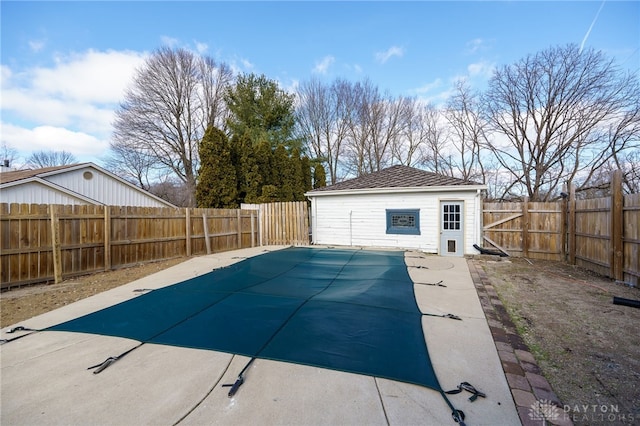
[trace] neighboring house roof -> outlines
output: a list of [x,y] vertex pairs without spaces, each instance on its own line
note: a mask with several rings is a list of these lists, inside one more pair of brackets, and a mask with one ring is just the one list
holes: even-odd
[[[65,166],[60,166],[35,169],[12,171],[0,173],[0,184],[4,184],[17,181],[48,174],[59,170],[66,170],[71,166],[67,165]],[[85,163],[80,165],[86,165]]]
[[34,169],[13,171],[0,173],[0,189],[4,188],[6,189],[28,184],[38,184],[52,191],[65,194],[73,198],[78,199],[90,204],[105,204],[87,195],[77,192],[48,180],[50,178],[55,175],[59,175],[81,169],[92,169],[113,179],[122,185],[126,186],[140,194],[168,207],[177,207],[167,201],[136,186],[114,174],[90,162],[77,164]]
[[397,192],[420,189],[425,190],[442,189],[448,187],[457,190],[468,190],[483,189],[487,187],[481,184],[426,171],[403,165],[396,165],[386,169],[334,184],[326,187],[318,188],[308,192],[306,195],[311,196],[325,195],[325,193],[346,192],[381,192]]

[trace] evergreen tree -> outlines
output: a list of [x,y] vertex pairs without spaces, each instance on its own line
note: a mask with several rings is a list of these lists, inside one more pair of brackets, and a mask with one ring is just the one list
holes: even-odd
[[314,188],[313,187],[311,163],[307,156],[303,156],[301,159],[301,168],[303,180],[303,194],[308,191]]
[[264,176],[260,169],[260,166],[256,157],[257,152],[252,145],[251,139],[246,135],[242,136],[235,136],[231,139],[233,164],[236,168],[238,195],[238,204],[245,203],[257,203],[264,180]]
[[279,193],[278,188],[274,185],[269,184],[262,187],[262,192],[258,200],[259,203],[268,203],[272,202],[283,201],[279,199]]
[[292,201],[304,201],[304,190],[305,192],[304,177],[302,167],[302,159],[299,152],[297,148],[294,148],[289,159],[289,164],[291,176],[292,190]]
[[214,127],[209,127],[206,131],[199,148],[200,164],[198,171],[198,181],[196,187],[196,201],[198,207],[215,208],[237,208],[237,193],[236,170],[233,164],[230,146],[227,136],[220,130]]
[[[274,164],[273,154],[268,140],[262,139],[254,149],[257,168],[257,172],[259,173],[259,188],[258,197],[263,201],[264,185],[271,185],[273,181],[273,162]],[[271,191],[268,195],[269,199],[275,196]]]
[[271,183],[277,187],[278,191],[278,201],[294,201],[294,192],[295,182],[294,169],[290,157],[287,153],[285,147],[282,145],[278,145],[273,156],[273,178]]
[[235,85],[229,88],[224,96],[231,114],[228,120],[228,126],[233,135],[238,136],[247,135],[255,145],[265,138],[269,141],[271,148],[275,149],[279,144],[283,144],[288,150],[301,146],[301,141],[294,138],[293,134],[295,122],[294,95],[290,94],[279,88],[278,83],[262,75],[258,76],[254,74],[245,74],[238,77]]
[[318,163],[314,166],[313,184],[313,188],[315,189],[323,187],[327,186],[326,185],[326,175],[325,170],[322,164]]

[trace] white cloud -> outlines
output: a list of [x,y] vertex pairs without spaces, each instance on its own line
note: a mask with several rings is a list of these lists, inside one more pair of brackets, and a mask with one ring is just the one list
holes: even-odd
[[335,62],[335,58],[331,55],[327,55],[320,61],[316,63],[314,69],[313,67],[313,71],[314,73],[323,74],[327,74],[328,72],[329,67]]
[[436,79],[413,90],[411,92],[415,93],[420,100],[435,106],[443,104],[451,95],[452,90],[451,87],[445,87],[443,80],[440,78],[436,78]]
[[100,156],[106,153],[109,146],[107,140],[100,140],[94,136],[86,133],[73,131],[62,127],[46,126],[38,126],[32,129],[28,129],[10,124],[2,123],[2,131],[3,139],[7,139],[7,145],[21,152],[26,157],[32,152],[41,150],[66,151],[72,153],[82,161],[82,157],[93,156]]
[[466,43],[466,52],[469,54],[477,53],[479,51],[483,50],[485,46],[484,44],[484,40],[480,38],[476,38],[476,39],[471,40]]
[[33,40],[28,42],[30,49],[34,52],[39,52],[44,48],[45,44],[45,42],[40,40]]
[[495,69],[495,65],[496,64],[484,61],[480,61],[482,62],[473,63],[467,66],[468,75],[472,78],[477,77],[482,78],[486,78],[486,79],[490,78],[492,74]]
[[7,87],[10,83],[13,73],[11,69],[8,66],[4,65],[0,65],[0,87]]
[[161,43],[166,46],[170,47],[174,47],[178,45],[179,44],[179,40],[175,38],[167,36],[161,36]]
[[248,60],[244,58],[233,58],[227,63],[231,69],[234,75],[237,75],[246,72],[252,72],[256,66]]
[[442,87],[443,83],[441,79],[439,78],[438,78],[433,81],[426,84],[414,90],[417,94],[425,94],[441,87]]
[[292,79],[289,84],[284,84],[281,82],[279,83],[280,87],[288,93],[296,93],[300,85],[300,81],[296,79]]
[[378,52],[377,51],[375,55],[376,61],[382,64],[386,63],[390,58],[394,57],[402,57],[404,54],[404,49],[397,46],[393,46],[386,50],[387,51]]
[[136,52],[122,51],[107,51],[103,52],[90,50],[81,54],[75,54],[67,58],[60,58],[54,68],[38,68],[28,71],[31,76],[31,86],[33,90],[44,96],[54,96],[64,99],[91,102],[117,102],[122,100],[125,89],[132,81],[135,69],[143,64],[144,55]]
[[89,51],[57,57],[53,66],[31,68],[22,70],[3,65],[1,69],[2,86],[0,94],[2,101],[1,107],[3,120],[2,141],[17,149],[33,151],[40,149],[66,150],[77,156],[99,153],[102,154],[108,145],[107,141],[110,135],[116,106],[124,97],[126,87],[132,83],[136,69],[144,63],[145,54],[129,51]]
[[201,55],[205,55],[208,50],[208,45],[205,43],[194,41],[196,52]]

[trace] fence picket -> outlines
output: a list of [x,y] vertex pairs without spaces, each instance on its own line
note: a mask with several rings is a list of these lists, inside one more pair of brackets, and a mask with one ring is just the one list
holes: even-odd
[[534,202],[514,203],[484,203],[483,210],[483,239],[492,245],[513,255],[539,259],[566,261],[601,274],[636,286],[640,285],[640,193],[623,196],[619,172],[612,175],[611,197],[576,200],[574,185],[569,185],[569,196],[567,200],[547,203]]
[[274,203],[256,206],[253,210],[227,209],[193,209],[98,206],[27,205],[0,203],[0,289],[17,286],[59,280],[83,274],[120,268],[134,264],[185,256],[199,255],[254,246],[258,244],[308,244],[295,224],[309,218],[299,217],[302,211],[306,217],[305,201],[298,203]]

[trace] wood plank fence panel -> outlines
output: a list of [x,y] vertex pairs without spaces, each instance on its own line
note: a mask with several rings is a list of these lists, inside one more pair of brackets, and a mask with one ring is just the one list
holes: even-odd
[[560,260],[563,252],[562,242],[563,238],[563,230],[562,207],[559,203],[526,202],[520,202],[484,203],[483,212],[483,230],[486,242],[485,247],[497,246],[514,256],[521,256],[535,259]]
[[284,245],[288,244],[301,245],[305,245],[309,244],[309,230],[308,207],[306,202],[302,201],[298,202],[260,204],[259,208],[260,213],[261,229],[260,233],[263,245]]
[[577,200],[573,186],[569,187],[569,196],[567,200],[549,203],[515,203],[511,202],[491,203],[484,203],[483,215],[485,247],[497,246],[516,256],[524,256],[534,259],[563,260],[617,280],[636,286],[640,285],[640,194],[633,194],[622,196],[621,180],[618,172],[613,172],[611,183],[611,197]]
[[627,283],[640,287],[640,194],[631,194],[624,197],[623,208],[623,222],[624,226],[623,233],[623,280]]
[[[56,269],[60,272],[59,280],[82,274],[125,267],[136,264],[184,256],[206,254],[202,214],[204,213],[209,227],[209,240],[212,252],[216,252],[256,246],[260,241],[259,210],[219,209],[196,209],[101,206],[72,206],[12,204],[0,203],[0,289],[56,280]],[[55,267],[54,257],[59,258],[59,268]],[[300,242],[282,240],[283,244]],[[54,240],[58,242],[54,256]]]
[[611,218],[611,200],[609,196],[605,198],[599,198],[583,200],[576,200],[575,253],[576,265],[589,269],[603,275],[608,275],[610,268],[610,256],[611,246],[610,242]]

